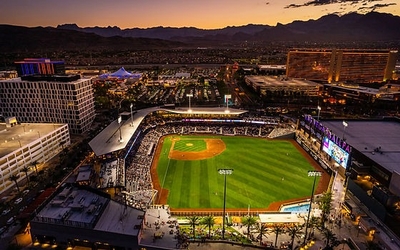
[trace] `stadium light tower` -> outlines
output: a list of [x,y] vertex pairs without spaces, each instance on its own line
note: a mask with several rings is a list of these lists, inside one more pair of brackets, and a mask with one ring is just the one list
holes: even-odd
[[121,125],[122,119],[121,115],[120,117],[119,115],[118,120],[119,133],[120,135],[119,142],[122,143],[123,142],[121,129],[122,123]]
[[131,102],[130,106],[131,118],[131,126],[133,126],[133,116],[132,111],[133,105]]
[[307,221],[306,222],[305,235],[303,244],[305,245],[306,243],[308,231],[309,222],[310,218],[311,211],[312,209],[312,205],[314,193],[315,185],[316,181],[316,177],[320,177],[322,174],[320,171],[310,170],[308,172],[308,177],[314,177],[314,178],[311,195],[310,200],[310,205],[308,211]]
[[189,107],[188,112],[192,112],[191,107],[191,97],[193,97],[193,94],[186,94],[186,97],[190,98],[189,99]]
[[224,241],[225,231],[225,221],[226,215],[225,217],[226,211],[226,176],[231,174],[233,173],[233,169],[218,169],[218,173],[222,175],[224,175],[224,189],[223,206],[223,223],[222,234],[222,238]]
[[342,140],[345,140],[345,130],[348,125],[349,124],[345,121],[342,122],[343,126],[343,131]]

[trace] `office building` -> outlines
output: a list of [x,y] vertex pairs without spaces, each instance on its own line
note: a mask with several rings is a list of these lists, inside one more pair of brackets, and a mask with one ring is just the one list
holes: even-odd
[[301,78],[313,81],[327,82],[330,83],[336,82],[359,83],[366,83],[381,82],[393,79],[393,76],[398,55],[398,51],[384,50],[361,50],[339,49],[295,49],[288,52],[286,71],[286,76],[293,78]]
[[28,123],[68,123],[71,134],[79,134],[85,132],[90,128],[95,116],[93,91],[91,78],[82,78],[78,75],[32,74],[34,75],[24,75],[18,78],[11,79],[0,81],[0,113],[5,117],[16,117],[19,122]]

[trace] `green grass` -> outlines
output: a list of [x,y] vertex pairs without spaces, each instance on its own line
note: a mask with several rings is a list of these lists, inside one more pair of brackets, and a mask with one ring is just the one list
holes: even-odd
[[202,139],[192,139],[188,138],[190,139],[180,140],[175,142],[174,146],[174,150],[176,150],[184,152],[197,152],[201,151],[206,150],[206,142]]
[[[226,150],[219,155],[205,160],[184,161],[168,159],[167,154],[160,154],[157,170],[161,186],[169,190],[168,203],[172,208],[221,208],[223,203],[224,176],[217,173],[219,168],[235,169],[232,175],[227,175],[226,208],[246,208],[250,205],[251,209],[268,207],[271,202],[288,200],[288,199],[309,197],[312,186],[313,178],[307,177],[307,171],[314,168],[289,141],[259,139],[255,138],[212,136],[180,136],[185,143],[189,141],[197,143],[204,138],[215,138],[222,139],[226,145]],[[164,139],[162,152],[168,152],[172,145],[170,137]]]

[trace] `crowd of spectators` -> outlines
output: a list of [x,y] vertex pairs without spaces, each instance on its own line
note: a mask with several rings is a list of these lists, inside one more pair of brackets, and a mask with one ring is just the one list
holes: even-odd
[[244,136],[268,138],[273,133],[278,136],[293,132],[293,128],[286,124],[279,124],[278,118],[269,118],[268,122],[260,123],[251,123],[251,121],[260,121],[259,118],[241,123],[223,122],[198,122],[184,121],[181,119],[177,119],[158,117],[150,117],[141,124],[140,131],[135,137],[133,146],[125,158],[126,170],[126,179],[125,186],[128,204],[134,207],[144,209],[150,205],[156,196],[157,192],[152,185],[152,179],[150,170],[155,152],[155,147],[162,136],[173,134],[206,134],[221,135]]

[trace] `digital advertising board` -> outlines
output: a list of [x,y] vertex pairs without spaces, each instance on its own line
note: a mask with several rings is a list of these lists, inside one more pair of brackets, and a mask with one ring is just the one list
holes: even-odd
[[322,150],[325,152],[335,160],[339,165],[346,169],[349,157],[349,153],[347,152],[337,145],[327,137],[324,137],[322,143]]

